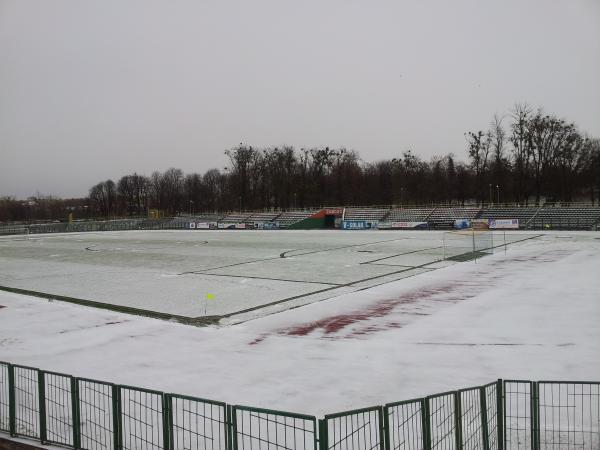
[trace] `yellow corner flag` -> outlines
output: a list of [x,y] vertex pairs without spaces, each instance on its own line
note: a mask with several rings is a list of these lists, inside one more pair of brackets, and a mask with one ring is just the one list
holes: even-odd
[[213,294],[207,293],[206,295],[206,299],[209,300],[214,300],[214,296]]

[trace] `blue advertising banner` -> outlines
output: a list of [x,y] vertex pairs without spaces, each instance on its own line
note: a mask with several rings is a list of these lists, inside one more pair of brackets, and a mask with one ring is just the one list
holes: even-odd
[[367,229],[371,228],[371,224],[369,222],[363,221],[347,220],[345,220],[341,222],[341,228],[345,230],[356,230]]
[[463,229],[470,228],[471,224],[471,223],[469,219],[458,219],[454,221],[454,228],[457,229]]

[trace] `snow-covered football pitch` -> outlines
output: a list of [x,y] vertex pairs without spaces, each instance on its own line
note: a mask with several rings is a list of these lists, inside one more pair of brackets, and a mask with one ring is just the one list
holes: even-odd
[[436,231],[131,231],[0,238],[0,285],[15,288],[147,310],[182,317],[222,316],[218,325],[198,327],[0,291],[0,359],[86,377],[243,404],[315,414],[385,403],[488,382],[498,378],[600,380],[600,234],[591,232],[506,233],[494,235],[495,254],[462,263],[448,258],[466,251]]
[[[270,313],[417,275],[456,263],[449,258],[472,250],[471,236],[436,232],[228,231],[190,231],[136,231],[46,235],[0,239],[0,286],[4,286],[156,312],[179,317],[200,318],[207,316],[225,316],[237,321]],[[508,242],[526,240],[535,234],[508,234]],[[504,244],[504,234],[497,233],[496,245]]]

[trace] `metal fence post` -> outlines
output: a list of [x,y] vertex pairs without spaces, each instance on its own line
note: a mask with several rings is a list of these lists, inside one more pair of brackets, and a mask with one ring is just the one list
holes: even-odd
[[389,407],[385,406],[383,409],[384,428],[385,444],[385,449],[389,449],[391,448],[390,439],[390,434],[389,413]]
[[328,433],[327,420],[325,419],[319,419],[318,423],[319,435],[318,440],[319,438],[319,450],[328,450],[329,445],[328,444]]
[[43,370],[37,369],[38,392],[39,414],[39,431],[40,441],[43,445],[47,441],[46,419],[45,396],[45,378]]
[[73,445],[76,450],[80,449],[81,445],[80,415],[79,395],[79,391],[78,380],[73,376],[70,381],[71,385],[72,416]]
[[484,386],[479,388],[480,401],[481,421],[481,425],[483,446],[483,450],[489,450],[489,432],[488,425],[487,408],[487,404],[486,391]]
[[232,408],[231,409],[231,420],[232,450],[237,450],[238,446],[237,427],[237,415],[235,407],[234,407]]
[[231,406],[226,404],[225,411],[225,416],[224,421],[226,445],[226,450],[233,450],[232,443],[232,433],[231,410]]
[[430,418],[429,409],[429,401],[427,397],[421,400],[421,414],[422,432],[423,446],[424,450],[430,450],[431,448]]
[[462,416],[461,393],[457,390],[454,394],[454,411],[455,441],[456,449],[459,450],[463,449],[462,434]]
[[169,394],[164,395],[166,411],[164,408],[163,412],[167,414],[165,428],[169,429],[169,436],[168,447],[165,447],[166,450],[172,450],[174,447],[174,434],[173,423],[172,396]]
[[530,397],[531,405],[531,441],[532,449],[539,450],[539,409],[539,398],[538,391],[539,387],[538,382],[532,382],[531,387],[531,399]]
[[384,407],[380,407],[378,410],[379,420],[379,434],[380,432],[379,446],[380,450],[384,450],[389,449],[388,440],[389,442],[389,435],[388,433],[389,427],[386,420],[387,418],[387,414],[384,414]]
[[112,389],[112,404],[113,426],[113,445],[115,450],[122,450],[121,427],[121,411],[120,390],[119,386],[113,384]]
[[9,431],[11,436],[14,437],[16,433],[16,415],[15,392],[14,367],[12,364],[8,364],[8,372],[9,394]]
[[172,417],[170,417],[171,408],[170,404],[170,400],[166,394],[161,395],[162,411],[163,435],[163,446],[164,450],[169,450],[171,447],[171,438],[170,440],[171,433],[171,429]]
[[502,379],[498,379],[496,383],[496,406],[497,434],[498,450],[503,450],[505,442],[504,417],[504,398],[503,383]]

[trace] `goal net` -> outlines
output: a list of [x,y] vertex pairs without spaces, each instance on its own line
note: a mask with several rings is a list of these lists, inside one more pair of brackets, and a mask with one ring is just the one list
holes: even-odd
[[10,226],[6,227],[0,227],[0,237],[9,236],[13,238],[17,238],[28,239],[29,237],[29,228],[24,226]]
[[443,259],[447,260],[460,261],[476,260],[478,258],[493,253],[494,244],[493,239],[493,232],[488,230],[482,230],[467,229],[463,230],[443,233]]

